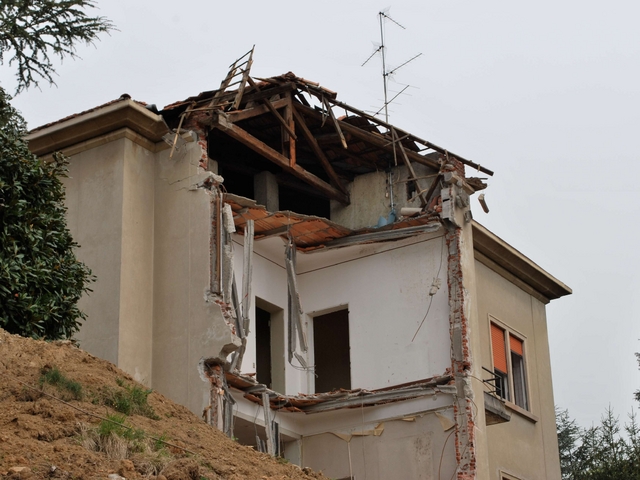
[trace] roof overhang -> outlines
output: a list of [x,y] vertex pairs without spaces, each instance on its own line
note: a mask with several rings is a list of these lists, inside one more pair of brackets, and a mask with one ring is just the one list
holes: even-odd
[[155,114],[135,101],[128,99],[123,99],[106,105],[35,130],[28,134],[26,138],[29,143],[29,148],[35,155],[42,156],[108,133],[127,128],[155,143],[160,141],[169,130],[161,115]]
[[477,260],[528,290],[537,293],[536,297],[546,303],[550,301],[572,293],[570,288],[485,227],[474,221],[473,226],[473,239],[475,256]]

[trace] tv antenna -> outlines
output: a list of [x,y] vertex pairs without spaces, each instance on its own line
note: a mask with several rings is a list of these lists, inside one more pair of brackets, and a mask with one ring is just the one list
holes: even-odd
[[382,65],[383,88],[384,94],[384,105],[373,116],[380,114],[384,109],[385,120],[388,124],[389,119],[388,106],[390,104],[410,86],[408,84],[390,100],[388,98],[388,81],[389,77],[397,72],[401,68],[421,56],[423,53],[419,53],[395,68],[387,70],[386,57],[385,31],[384,24],[386,19],[406,31],[406,28],[388,15],[387,13],[389,9],[378,12],[380,29],[380,44],[377,49],[373,52],[361,66],[366,65],[377,53],[381,53]]

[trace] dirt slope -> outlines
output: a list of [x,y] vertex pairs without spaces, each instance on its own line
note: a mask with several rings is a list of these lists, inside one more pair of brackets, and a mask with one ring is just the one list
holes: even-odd
[[[92,356],[67,342],[48,343],[11,335],[0,329],[0,477],[27,479],[61,478],[70,479],[116,479],[113,473],[129,479],[146,477],[161,480],[250,479],[308,479],[325,477],[275,459],[238,444],[211,427],[186,409],[155,392],[148,394],[126,374],[110,363]],[[127,402],[130,393],[145,405],[146,415],[134,414],[124,416],[109,406]],[[127,429],[81,412],[77,409],[102,417],[108,417],[133,428]],[[46,395],[41,392],[66,400],[68,405]],[[52,372],[62,374],[52,378]]]

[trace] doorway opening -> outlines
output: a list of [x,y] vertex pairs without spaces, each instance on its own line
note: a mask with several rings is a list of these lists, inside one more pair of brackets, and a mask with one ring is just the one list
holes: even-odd
[[279,393],[285,393],[284,352],[285,341],[284,336],[284,314],[282,309],[261,299],[256,297],[255,318],[256,362],[256,381]]
[[313,317],[313,344],[315,372],[315,393],[328,392],[337,389],[351,389],[349,324],[348,309],[342,309],[337,311]]

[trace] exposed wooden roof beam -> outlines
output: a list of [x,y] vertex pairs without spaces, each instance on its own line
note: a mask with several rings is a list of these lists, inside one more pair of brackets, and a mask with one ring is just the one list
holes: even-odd
[[229,120],[234,123],[261,115],[271,111],[270,106],[275,110],[283,108],[288,104],[288,98],[280,99],[271,102],[265,99],[266,103],[252,108],[228,112],[227,113]]
[[[349,133],[353,136],[358,138],[365,142],[375,146],[383,150],[393,153],[394,148],[393,143],[389,141],[388,137],[378,134],[371,133],[341,120],[336,120],[342,130]],[[409,159],[432,168],[439,170],[440,166],[438,162],[409,150],[405,150]],[[301,112],[307,115],[322,119],[323,114],[315,109],[305,106],[301,104],[295,103],[295,107]]]
[[350,203],[349,196],[298,165],[290,165],[290,160],[283,155],[256,138],[241,128],[229,121],[224,114],[214,114],[212,117],[212,126],[219,129],[280,167],[287,172],[297,177],[318,190],[328,197],[338,201],[346,205]]
[[[277,112],[276,108],[272,104],[269,99],[265,98],[261,98],[260,100],[278,120],[288,133],[294,140],[298,138],[295,133],[291,127],[285,119]],[[261,90],[251,77],[248,77],[248,81],[251,86],[255,88],[259,93]],[[289,105],[291,101],[291,92],[288,92],[285,105]]]
[[448,151],[441,147],[395,127],[390,124],[379,119],[349,105],[323,94],[321,89],[316,90],[312,85],[306,85],[306,90],[324,102],[328,102],[353,113],[390,130],[393,128],[402,136],[404,136],[431,149],[439,152],[443,154],[447,153],[463,163],[477,169],[488,175],[492,176],[494,172],[474,162]]
[[319,160],[322,166],[329,176],[335,183],[340,190],[345,194],[349,194],[342,181],[338,176],[308,127],[302,115],[294,108],[293,113],[296,122],[314,153]]

